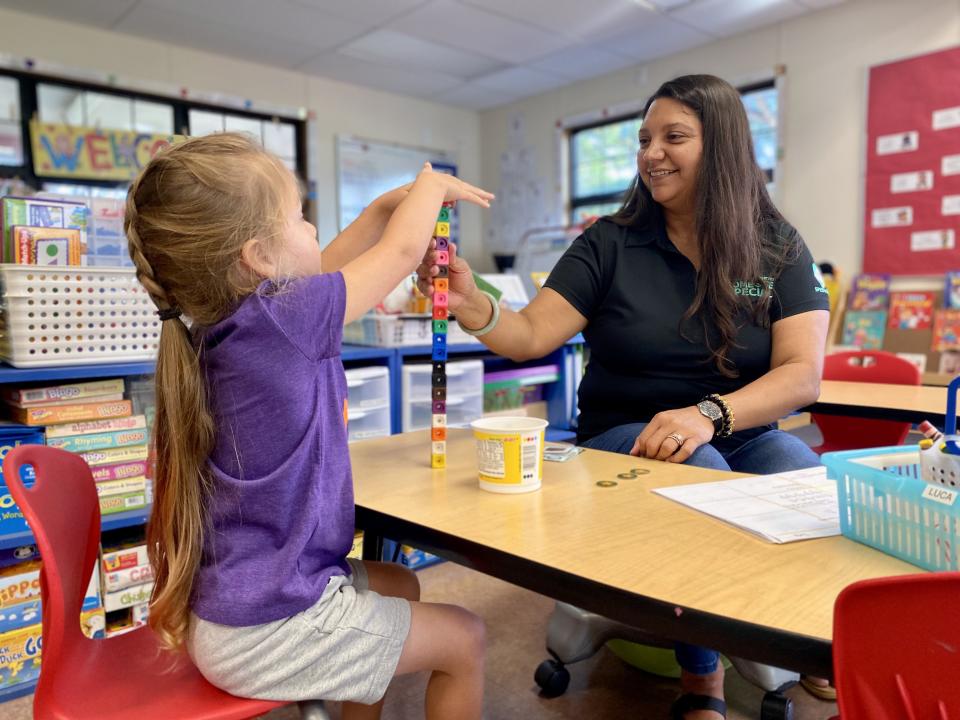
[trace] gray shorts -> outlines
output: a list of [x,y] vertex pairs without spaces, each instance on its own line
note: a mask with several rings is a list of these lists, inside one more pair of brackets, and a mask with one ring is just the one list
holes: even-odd
[[373,704],[382,698],[393,675],[410,628],[411,612],[409,602],[403,599],[382,596],[370,590],[366,569],[360,561],[348,559],[353,573],[349,576],[333,576],[317,604],[291,617],[255,626],[234,627],[208,622],[192,614],[186,643],[189,654],[200,671],[211,684],[240,697],[287,701],[322,699]]

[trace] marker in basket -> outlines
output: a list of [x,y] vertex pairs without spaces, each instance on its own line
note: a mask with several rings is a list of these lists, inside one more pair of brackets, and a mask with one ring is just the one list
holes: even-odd
[[918,426],[918,430],[927,438],[934,442],[943,437],[943,434],[934,426],[928,421],[924,420]]

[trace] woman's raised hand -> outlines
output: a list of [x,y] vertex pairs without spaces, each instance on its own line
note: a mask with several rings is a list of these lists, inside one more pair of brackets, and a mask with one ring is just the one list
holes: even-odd
[[[448,297],[448,308],[452,313],[476,288],[471,269],[468,263],[457,255],[457,249],[455,244],[451,242],[448,249],[449,261],[448,278],[449,282]],[[439,274],[439,267],[436,263],[437,258],[436,239],[432,239],[421,263],[416,269],[418,289],[429,298],[433,293],[432,280]]]

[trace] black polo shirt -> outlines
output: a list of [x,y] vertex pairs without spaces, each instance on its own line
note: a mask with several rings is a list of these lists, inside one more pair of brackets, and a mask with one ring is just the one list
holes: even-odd
[[[735,379],[723,376],[712,359],[699,317],[686,322],[681,336],[680,320],[694,299],[697,271],[669,240],[662,216],[658,212],[644,228],[623,227],[603,218],[593,225],[571,245],[552,271],[545,286],[557,291],[589,320],[583,334],[590,348],[590,359],[579,390],[579,437],[582,441],[622,424],[648,421],[660,411],[693,405],[710,393],[728,394],[759,378],[770,369],[771,329],[758,326],[749,308],[762,294],[762,289],[742,281],[735,284],[744,303],[735,347],[730,348],[728,356],[740,374]],[[776,277],[766,277],[773,282],[773,296],[769,310],[769,324],[798,313],[829,309],[828,296],[808,250],[792,227],[787,225],[769,229],[770,242],[799,242],[800,250]]]

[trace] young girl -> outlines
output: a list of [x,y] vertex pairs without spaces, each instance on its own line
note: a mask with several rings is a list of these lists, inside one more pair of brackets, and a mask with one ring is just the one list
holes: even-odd
[[354,508],[346,429],[346,382],[339,354],[343,325],[368,311],[416,267],[429,242],[441,203],[463,200],[488,208],[491,194],[425,166],[414,183],[381,196],[323,252],[319,247],[316,228],[303,218],[297,183],[282,163],[243,135],[227,133],[192,139],[163,151],[148,164],[129,189],[124,226],[138,277],[158,306],[162,327],[156,374],[156,494],[147,541],[156,578],[149,623],[171,649],[184,645],[201,672],[214,684],[238,696],[294,701],[320,698],[345,701],[343,718],[378,718],[387,686],[394,675],[431,669],[426,696],[427,719],[480,718],[485,638],[482,620],[460,607],[420,602],[416,576],[397,565],[346,560],[354,535]]

